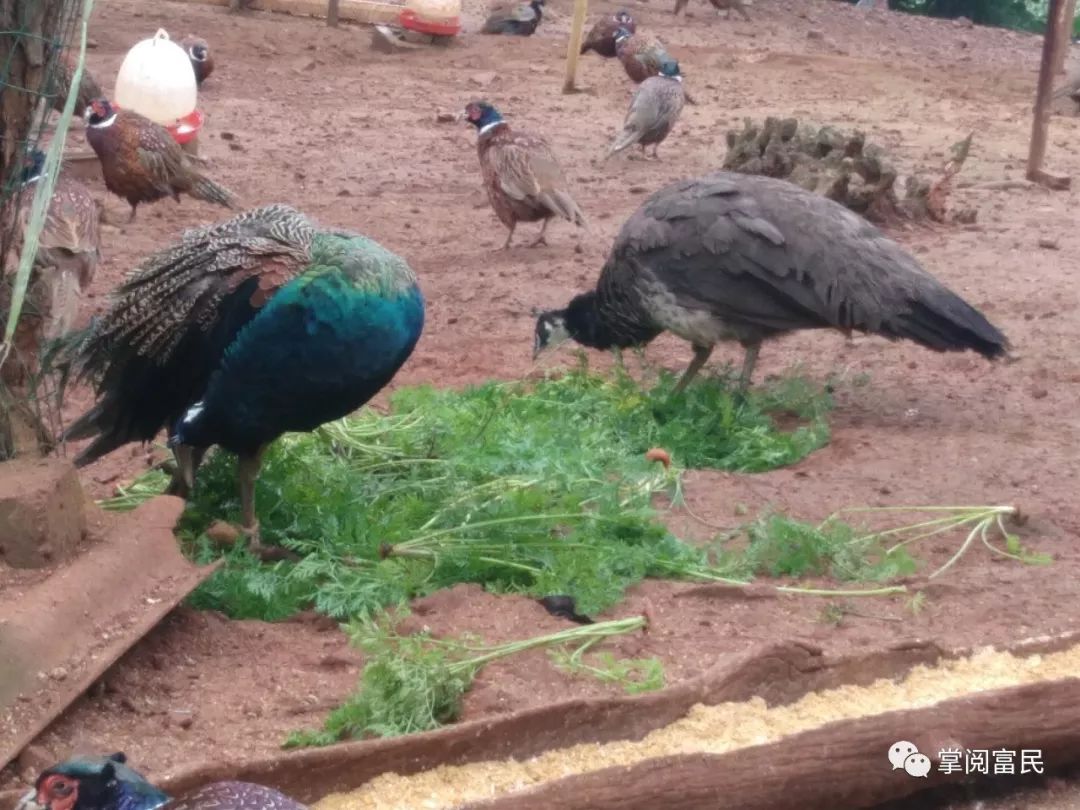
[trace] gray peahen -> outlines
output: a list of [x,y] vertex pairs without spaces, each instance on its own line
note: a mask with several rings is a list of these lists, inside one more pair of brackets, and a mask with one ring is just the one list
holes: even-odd
[[821,328],[874,333],[893,340],[909,339],[936,351],[972,350],[990,359],[1006,354],[1008,339],[979,312],[924,270],[912,255],[864,219],[839,204],[783,180],[720,171],[669,185],[649,197],[621,228],[594,290],[574,297],[565,309],[540,313],[535,326],[534,356],[570,337],[585,346],[603,349],[645,345],[667,329],[693,344],[694,356],[675,389],[681,391],[704,364],[718,341],[738,340],[746,350],[739,386],[748,386],[762,341],[793,330]]

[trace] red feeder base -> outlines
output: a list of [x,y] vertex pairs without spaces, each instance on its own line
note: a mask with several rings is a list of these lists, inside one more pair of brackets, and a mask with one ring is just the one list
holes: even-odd
[[422,19],[412,9],[403,9],[400,13],[399,22],[403,28],[435,36],[456,36],[460,31],[461,27],[458,18],[448,22],[435,22]]

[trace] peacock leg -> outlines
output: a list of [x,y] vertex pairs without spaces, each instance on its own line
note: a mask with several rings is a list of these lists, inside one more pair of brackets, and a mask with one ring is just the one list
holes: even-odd
[[530,245],[530,247],[535,247],[547,244],[545,234],[546,229],[550,220],[546,217],[543,221],[541,230],[538,236]]
[[506,250],[510,249],[513,235],[516,228],[516,221],[510,226],[510,230],[506,240],[501,250]]
[[749,386],[761,345],[759,340],[759,342],[744,344],[745,352],[743,366],[739,377],[738,386],[738,391],[745,392]]
[[259,526],[255,511],[255,485],[261,465],[263,453],[266,447],[260,447],[252,455],[240,455],[238,461],[238,475],[240,491],[242,516],[242,525],[241,530],[249,539],[249,549],[254,553],[258,554],[261,549],[261,543],[259,537]]
[[711,354],[713,347],[709,346],[705,347],[696,345],[693,347],[694,355],[693,359],[676,385],[673,391],[673,396],[681,393],[692,379],[700,370]]

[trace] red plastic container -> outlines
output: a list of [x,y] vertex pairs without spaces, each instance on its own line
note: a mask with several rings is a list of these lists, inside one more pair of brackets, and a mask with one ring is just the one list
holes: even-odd
[[179,145],[183,145],[191,141],[196,138],[204,122],[204,115],[199,109],[195,109],[190,113],[173,124],[166,127],[166,128]]
[[400,13],[399,21],[401,26],[406,29],[437,36],[456,36],[461,30],[460,20],[456,19],[451,22],[442,23],[425,20],[420,17],[412,9],[403,9]]

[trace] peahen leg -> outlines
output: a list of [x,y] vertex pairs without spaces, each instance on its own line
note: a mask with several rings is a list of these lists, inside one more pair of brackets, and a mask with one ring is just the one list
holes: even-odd
[[761,345],[760,341],[758,342],[744,344],[745,352],[743,366],[739,377],[738,388],[739,392],[745,392],[749,386]]
[[693,347],[694,355],[693,359],[676,385],[673,391],[674,396],[681,393],[692,379],[700,370],[711,354],[713,347],[711,346],[705,347],[696,345]]
[[510,230],[506,240],[501,250],[508,250],[511,246],[512,239],[514,232],[516,228],[516,222],[510,226]]
[[531,243],[530,247],[535,247],[547,244],[545,236],[545,232],[550,219],[544,218],[541,230],[537,238]]

